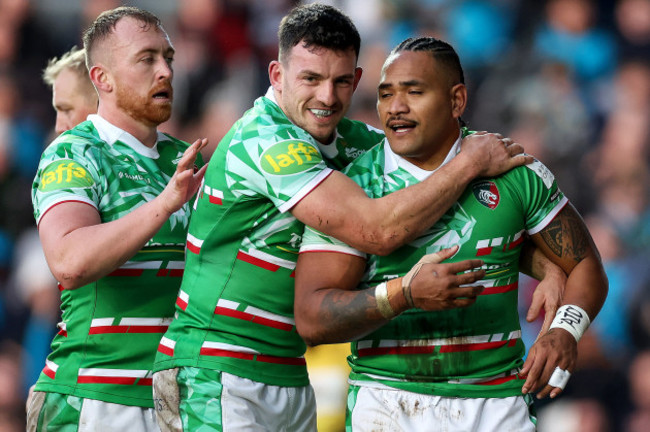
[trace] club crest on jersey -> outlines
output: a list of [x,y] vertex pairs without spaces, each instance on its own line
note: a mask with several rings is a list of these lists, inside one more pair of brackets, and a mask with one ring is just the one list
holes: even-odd
[[263,170],[269,174],[280,175],[290,175],[306,171],[322,162],[322,156],[316,147],[308,142],[296,140],[285,140],[274,144],[262,153],[260,163]]
[[498,206],[500,199],[499,191],[495,183],[491,181],[481,181],[474,184],[472,188],[475,198],[483,205],[487,207],[492,210]]
[[94,181],[86,169],[80,164],[74,161],[67,159],[52,161],[43,171],[40,177],[39,191],[47,192],[61,189],[76,188],[86,188],[93,185]]

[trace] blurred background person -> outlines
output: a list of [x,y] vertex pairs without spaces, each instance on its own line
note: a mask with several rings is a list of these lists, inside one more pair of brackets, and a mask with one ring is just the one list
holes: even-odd
[[59,58],[52,58],[43,72],[43,79],[52,89],[52,104],[56,112],[55,133],[59,134],[72,128],[86,119],[89,114],[97,113],[98,96],[89,76],[85,61],[85,50],[74,47]]

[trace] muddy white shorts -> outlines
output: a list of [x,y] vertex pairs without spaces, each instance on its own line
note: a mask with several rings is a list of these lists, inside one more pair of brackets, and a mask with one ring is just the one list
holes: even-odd
[[379,388],[351,385],[348,396],[347,430],[355,432],[374,431],[420,431],[443,432],[532,432],[536,430],[536,419],[532,412],[532,399],[529,395],[503,398],[456,398],[427,395],[398,390],[383,386]]
[[219,371],[192,367],[181,367],[157,372],[153,376],[154,402],[158,422],[163,432],[213,431],[218,432],[227,431],[316,432],[316,409],[314,392],[311,386],[293,387],[272,386]]
[[161,432],[156,422],[154,409],[150,408],[123,405],[57,393],[33,391],[27,403],[27,432],[56,432],[60,431],[75,432],[119,431],[140,432]]

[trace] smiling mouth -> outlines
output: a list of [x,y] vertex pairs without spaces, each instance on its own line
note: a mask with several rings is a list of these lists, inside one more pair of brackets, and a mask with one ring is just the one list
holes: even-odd
[[316,117],[321,118],[325,118],[331,116],[334,112],[334,110],[322,109],[309,109],[309,111],[313,113]]
[[406,132],[414,128],[415,128],[416,124],[411,122],[394,122],[388,124],[388,128],[392,130],[397,133],[401,133]]

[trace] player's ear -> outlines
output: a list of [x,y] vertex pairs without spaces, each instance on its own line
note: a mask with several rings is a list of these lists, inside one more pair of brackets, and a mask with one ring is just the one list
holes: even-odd
[[98,64],[91,67],[89,73],[91,80],[95,86],[98,91],[108,92],[112,91],[113,86],[108,73],[104,66],[100,64]]
[[464,84],[459,83],[453,86],[450,91],[451,102],[452,110],[452,114],[454,118],[459,118],[464,112],[466,108],[467,104],[467,90]]
[[355,91],[360,81],[363,71],[364,70],[360,67],[356,67],[355,69],[354,78],[353,88]]
[[275,91],[282,92],[282,81],[283,67],[279,60],[274,60],[270,62],[268,70],[269,78],[271,84]]

